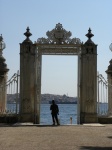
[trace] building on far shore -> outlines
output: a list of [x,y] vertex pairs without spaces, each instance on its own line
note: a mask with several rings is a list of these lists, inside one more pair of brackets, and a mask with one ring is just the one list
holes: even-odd
[[[46,104],[50,103],[48,102],[54,100],[58,103],[77,103],[77,97],[68,97],[70,96],[63,94],[65,95],[61,95],[49,94],[41,94],[41,103]],[[19,104],[19,100],[20,98],[18,94],[18,101],[17,98],[17,94],[7,94],[7,103],[16,103],[16,100]]]

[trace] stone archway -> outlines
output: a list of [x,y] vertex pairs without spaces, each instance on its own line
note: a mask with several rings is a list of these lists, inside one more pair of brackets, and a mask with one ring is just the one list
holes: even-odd
[[88,30],[88,34],[86,35],[88,38],[87,42],[84,44],[81,43],[80,39],[76,38],[71,38],[71,32],[66,31],[62,26],[62,24],[58,23],[54,29],[46,33],[47,37],[48,38],[40,38],[34,43],[28,38],[32,35],[31,34],[28,27],[27,30],[24,34],[26,38],[20,45],[20,101],[21,99],[20,108],[20,121],[23,122],[29,122],[40,123],[40,107],[41,85],[41,73],[42,55],[77,55],[78,57],[78,87],[79,107],[78,111],[80,114],[79,119],[81,123],[88,122],[97,122],[97,118],[96,114],[97,112],[96,105],[97,101],[96,90],[97,84],[96,86],[96,81],[97,75],[96,77],[97,69],[97,46],[92,42],[91,38],[93,35],[90,29]]

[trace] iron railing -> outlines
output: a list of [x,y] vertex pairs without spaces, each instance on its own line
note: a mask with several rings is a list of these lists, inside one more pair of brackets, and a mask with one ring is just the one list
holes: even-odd
[[6,85],[1,85],[0,88],[6,88],[7,97],[6,108],[5,110],[0,110],[0,114],[5,114],[3,113],[12,114],[18,114],[19,112],[19,92],[20,88],[19,90],[20,84],[19,86],[20,82],[20,78],[19,71],[16,71],[18,72],[14,74],[6,83]]
[[103,75],[98,73],[97,78],[97,112],[98,116],[107,116],[108,114],[108,83],[103,76]]
[[[19,90],[20,86],[20,75],[18,70],[17,73],[14,74],[11,78],[11,79],[7,81],[5,89],[6,87],[7,89],[7,105],[6,110],[0,110],[0,114],[6,113],[9,114],[18,114],[19,112],[19,104],[20,96],[19,98],[20,88]],[[98,73],[97,78],[97,112],[98,116],[104,116],[108,115],[108,88],[109,84],[108,83],[103,76],[104,75],[102,75]],[[1,84],[0,88],[4,88]]]

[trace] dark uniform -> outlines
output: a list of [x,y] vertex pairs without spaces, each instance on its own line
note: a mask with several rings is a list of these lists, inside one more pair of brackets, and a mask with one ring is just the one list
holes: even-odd
[[50,107],[52,117],[53,125],[55,125],[55,120],[57,123],[57,125],[59,125],[58,116],[56,115],[59,115],[59,109],[57,103],[56,105],[54,100],[52,100],[52,103]]

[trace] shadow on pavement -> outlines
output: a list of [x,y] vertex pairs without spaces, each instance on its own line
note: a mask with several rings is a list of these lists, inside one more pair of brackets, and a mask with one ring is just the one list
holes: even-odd
[[112,136],[108,136],[108,138],[112,139]]
[[112,150],[112,147],[104,147],[92,146],[83,146],[79,149],[82,150]]
[[31,126],[38,127],[59,127],[61,125],[47,125],[35,124],[31,124],[27,123],[29,124],[25,123],[22,123],[12,124],[0,123],[0,127],[33,127]]

